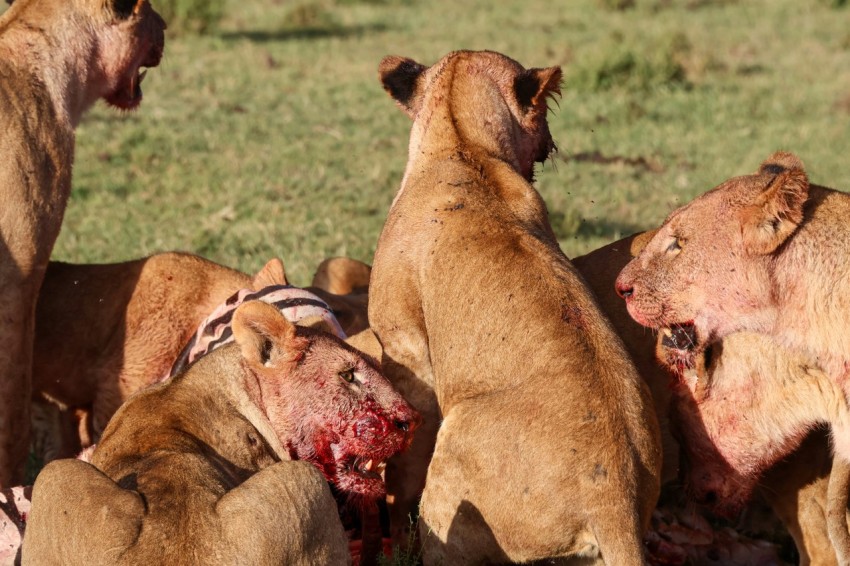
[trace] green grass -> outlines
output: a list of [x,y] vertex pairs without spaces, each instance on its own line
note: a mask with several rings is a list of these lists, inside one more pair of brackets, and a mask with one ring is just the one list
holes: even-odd
[[187,250],[253,272],[274,254],[282,258],[295,283],[306,284],[315,266],[328,255],[346,255],[370,262],[384,218],[405,167],[409,121],[383,92],[377,80],[376,65],[385,54],[404,54],[429,65],[453,48],[491,49],[506,53],[527,66],[564,66],[564,93],[549,119],[560,152],[540,170],[537,185],[548,204],[555,228],[568,255],[578,255],[634,231],[658,224],[673,208],[732,175],[755,170],[764,157],[779,148],[799,153],[815,182],[850,190],[850,8],[835,0],[580,0],[432,1],[227,0],[221,24],[208,35],[170,35],[163,64],[147,75],[144,104],[137,113],[122,115],[99,104],[79,127],[73,193],[54,257],[79,262],[117,261],[171,249]]

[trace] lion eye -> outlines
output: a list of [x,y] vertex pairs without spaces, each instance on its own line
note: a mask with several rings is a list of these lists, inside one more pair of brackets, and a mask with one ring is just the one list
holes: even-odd
[[667,252],[672,253],[677,253],[681,251],[683,242],[680,238],[676,238],[667,248]]
[[353,369],[349,369],[344,371],[343,371],[338,374],[341,379],[347,383],[355,383],[355,373]]

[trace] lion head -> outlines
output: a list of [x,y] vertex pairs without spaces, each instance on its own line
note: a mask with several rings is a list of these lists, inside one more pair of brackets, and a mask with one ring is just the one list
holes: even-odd
[[248,375],[257,378],[248,380],[255,402],[267,416],[277,436],[292,458],[312,462],[336,488],[344,492],[367,499],[378,499],[386,494],[381,474],[386,460],[409,446],[420,417],[380,373],[376,362],[331,334],[320,330],[293,325],[273,306],[257,300],[240,305],[233,316],[233,333],[242,353],[244,366]]
[[779,152],[769,157],[755,174],[732,178],[672,213],[638,256],[623,269],[616,281],[617,292],[625,299],[629,313],[640,324],[659,329],[681,350],[683,359],[689,359],[688,349],[698,354],[708,344],[738,330],[762,331],[769,328],[771,311],[775,304],[771,268],[774,255],[794,232],[803,219],[803,205],[807,198],[809,183],[801,161],[791,153]]

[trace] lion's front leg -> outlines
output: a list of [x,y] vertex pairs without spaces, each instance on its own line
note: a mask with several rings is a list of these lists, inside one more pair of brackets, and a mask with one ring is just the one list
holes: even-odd
[[215,507],[223,530],[222,543],[225,547],[218,554],[226,559],[221,563],[266,566],[285,564],[296,566],[322,566],[351,563],[346,536],[339,518],[337,507],[327,483],[316,468],[307,462],[283,461],[266,468],[223,496]]

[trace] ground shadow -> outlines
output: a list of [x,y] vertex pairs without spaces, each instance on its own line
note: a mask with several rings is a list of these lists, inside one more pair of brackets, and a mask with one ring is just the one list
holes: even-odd
[[284,28],[276,30],[253,30],[220,32],[220,38],[227,40],[235,40],[246,39],[256,43],[279,42],[294,40],[307,40],[329,38],[339,38],[358,37],[370,33],[387,31],[388,26],[381,23],[353,26],[312,26],[293,28]]

